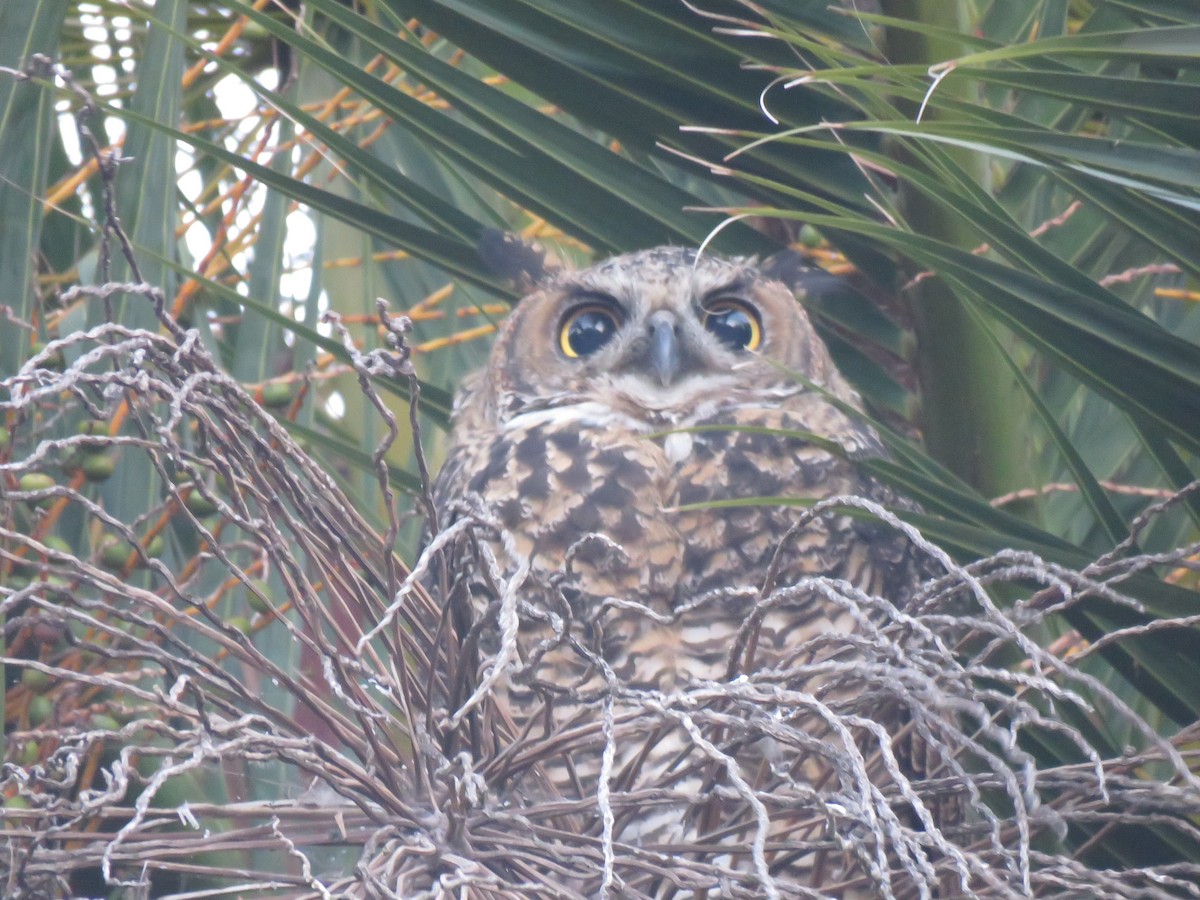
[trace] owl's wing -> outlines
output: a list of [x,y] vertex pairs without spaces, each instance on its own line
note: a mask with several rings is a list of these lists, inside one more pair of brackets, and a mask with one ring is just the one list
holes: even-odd
[[770,567],[774,566],[774,584],[784,584],[809,574],[845,578],[866,591],[875,586],[875,571],[856,571],[851,562],[857,555],[862,563],[884,563],[900,550],[900,540],[847,517],[814,521],[807,533],[784,539],[794,523],[802,519],[805,504],[840,495],[858,495],[888,505],[896,500],[890,491],[854,466],[853,458],[882,455],[885,451],[875,433],[814,392],[802,391],[774,405],[747,405],[700,423],[689,437],[690,451],[678,468],[678,503],[684,508],[675,516],[688,553],[684,568],[689,588],[697,592],[725,586],[762,587]]

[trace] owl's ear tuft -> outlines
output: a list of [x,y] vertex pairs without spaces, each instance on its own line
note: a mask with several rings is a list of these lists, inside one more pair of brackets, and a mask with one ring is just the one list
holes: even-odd
[[805,257],[794,250],[785,249],[763,260],[757,267],[761,274],[767,278],[781,282],[797,293],[803,291],[809,281],[822,275],[829,277],[822,269],[809,265]]
[[766,259],[756,267],[765,278],[781,282],[797,295],[811,299],[819,298],[846,288],[845,280],[818,267],[809,265],[803,255],[792,250],[783,250]]
[[476,251],[483,264],[496,276],[511,283],[520,291],[526,292],[540,285],[554,275],[553,265],[548,264],[546,250],[540,246],[526,241],[517,235],[495,229],[485,229],[476,243]]

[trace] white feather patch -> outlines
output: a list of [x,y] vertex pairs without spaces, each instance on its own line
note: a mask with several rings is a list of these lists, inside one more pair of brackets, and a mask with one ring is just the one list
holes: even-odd
[[685,432],[673,432],[664,437],[663,450],[668,461],[676,464],[680,463],[691,456],[693,445],[693,435]]

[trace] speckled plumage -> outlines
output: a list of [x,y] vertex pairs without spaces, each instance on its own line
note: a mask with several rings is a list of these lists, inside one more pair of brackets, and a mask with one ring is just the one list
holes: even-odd
[[[854,615],[811,594],[780,604],[767,613],[739,659],[730,659],[738,634],[765,590],[814,574],[844,579],[864,591],[900,599],[913,577],[897,537],[848,516],[819,517],[782,541],[804,506],[771,503],[719,507],[705,505],[767,496],[811,500],[852,493],[890,502],[890,494],[826,446],[833,441],[851,458],[883,453],[878,437],[855,415],[861,401],[843,379],[789,287],[764,275],[754,264],[660,247],[610,259],[585,270],[557,275],[519,303],[497,337],[488,365],[467,381],[456,402],[452,445],[434,490],[443,525],[473,508],[493,518],[500,530],[488,543],[507,578],[528,563],[529,576],[521,587],[520,661],[502,687],[509,714],[519,728],[557,692],[569,694],[545,720],[551,728],[595,716],[578,697],[611,687],[614,676],[624,689],[670,691],[701,680],[721,681],[741,671],[781,665],[813,635],[854,630]],[[583,358],[568,358],[559,339],[564,319],[576,306],[598,301],[620,311],[621,325],[609,343]],[[761,345],[755,350],[730,348],[704,328],[705,309],[729,297],[755,312],[761,327]],[[485,668],[498,646],[497,597],[477,572],[468,573]],[[652,366],[651,321],[672,321],[678,364],[667,379]],[[576,768],[595,772],[595,764],[576,759]]]

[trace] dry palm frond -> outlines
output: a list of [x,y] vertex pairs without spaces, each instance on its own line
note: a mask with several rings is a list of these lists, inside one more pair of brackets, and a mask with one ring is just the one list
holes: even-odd
[[[1195,728],[1164,735],[1097,672],[1095,647],[1076,642],[1067,655],[1046,650],[1064,611],[1098,601],[1140,611],[1124,586],[1147,566],[1190,564],[1196,546],[1160,558],[1118,553],[1078,572],[1017,551],[961,566],[881,507],[843,497],[807,515],[855,504],[905,535],[935,573],[903,609],[829,578],[782,586],[758,602],[769,607],[802,590],[861,613],[856,635],[820,635],[776,667],[667,692],[630,689],[613,674],[599,690],[562,687],[546,701],[570,704],[574,716],[514,727],[491,691],[529,670],[516,653],[475,660],[441,603],[441,548],[488,524],[466,522],[435,538],[411,574],[392,555],[393,532],[376,534],[321,468],[214,363],[200,342],[165,319],[166,336],[109,324],[56,341],[2,386],[13,448],[0,465],[0,550],[9,665],[35,673],[9,694],[0,879],[6,897],[43,897],[122,887],[133,897],[198,891],[257,896],[747,896],[1196,896],[1200,875],[1200,801]],[[79,477],[61,485],[30,477],[96,451],[119,455],[118,477],[149,479],[157,499],[136,522],[117,521]],[[353,359],[372,398],[370,376],[407,378],[403,345]],[[1166,848],[1155,863],[1134,868],[1106,849],[1109,834],[1130,835]],[[672,734],[683,748],[669,765],[648,766],[636,750]],[[1115,644],[1143,629],[1190,631],[1194,621],[1159,619],[1104,639]],[[153,535],[170,530],[171,553],[154,558]],[[75,432],[77,418],[123,426]],[[61,372],[45,366],[56,350],[71,361]],[[249,622],[230,619],[253,596]],[[49,539],[51,531],[73,535],[69,549]]]

